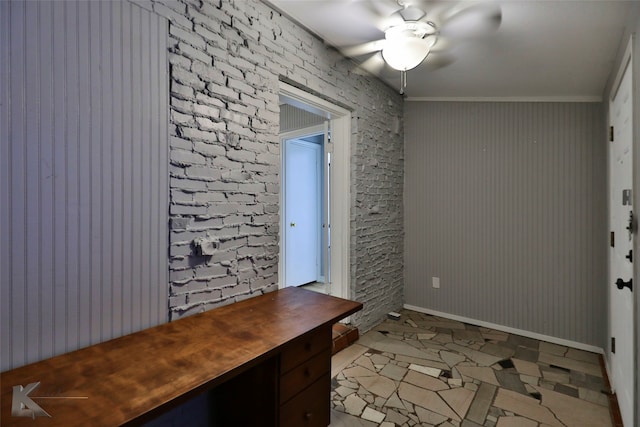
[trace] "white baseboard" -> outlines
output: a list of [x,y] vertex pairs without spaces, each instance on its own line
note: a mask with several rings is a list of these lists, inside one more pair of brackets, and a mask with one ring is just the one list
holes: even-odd
[[410,310],[445,318],[483,327],[494,329],[500,331],[523,336],[564,346],[600,354],[604,354],[604,349],[602,348],[582,343],[532,332],[474,319],[433,310],[415,306],[408,304],[404,304],[404,308]]

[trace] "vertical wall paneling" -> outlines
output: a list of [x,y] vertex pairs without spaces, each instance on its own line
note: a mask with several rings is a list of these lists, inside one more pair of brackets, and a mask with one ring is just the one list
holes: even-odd
[[2,311],[0,369],[5,370],[148,327],[168,320],[168,55],[167,20],[127,2],[30,2],[10,1],[0,3],[0,70],[1,204]]
[[[12,155],[9,145],[1,141],[8,141],[10,132],[9,125],[11,98],[10,86],[9,59],[12,46],[9,42],[9,24],[11,20],[9,4],[5,2],[0,2],[0,40],[5,40],[0,45],[0,187],[1,203],[9,202],[10,187],[9,178],[11,174],[11,159]],[[9,272],[11,263],[11,254],[3,254],[0,258],[0,274],[2,274],[2,285],[0,291],[0,335],[11,340],[12,336],[9,313],[13,297],[11,289],[3,283],[10,278]],[[12,234],[11,223],[11,211],[6,208],[0,210],[0,234],[3,240],[9,240]],[[9,356],[11,352],[3,352],[1,356]]]
[[[131,168],[132,172],[131,179],[132,188],[131,189],[132,195],[143,198],[141,183],[142,177],[142,159],[141,144],[136,143],[142,139],[142,129],[138,125],[142,120],[142,88],[140,77],[141,65],[138,60],[141,56],[141,33],[137,31],[131,31],[131,41],[132,77],[132,92],[132,119]],[[138,204],[131,204],[131,213],[133,225],[132,232],[129,237],[132,242],[132,259],[139,259],[143,257],[141,240],[135,237],[135,233],[142,230],[142,206]],[[137,310],[141,302],[142,286],[132,287],[132,310],[131,315],[132,323],[137,323],[141,321],[141,310]],[[139,8],[135,8],[130,12],[132,28],[140,28],[142,24],[141,19],[141,12]],[[142,269],[133,263],[132,274],[133,281],[142,284]]]
[[[112,325],[111,318],[113,310],[113,301],[111,297],[112,290],[108,284],[113,283],[112,276],[112,268],[103,268],[114,264],[111,257],[112,237],[110,231],[113,226],[113,215],[108,215],[102,221],[100,233],[101,237],[96,246],[97,257],[101,267],[100,276],[101,281],[100,298],[101,303],[100,310],[100,316],[106,320],[100,323],[100,333],[102,337],[109,336]],[[112,207],[113,165],[112,150],[113,144],[106,144],[105,141],[113,141],[114,126],[101,126],[100,135],[101,143],[98,148],[98,154],[100,158],[102,180],[99,194],[101,207],[104,212],[107,207]],[[112,92],[104,89],[113,87],[113,76],[112,61],[101,74],[100,111],[105,123],[113,124],[113,117],[111,107],[113,103]],[[111,56],[111,44],[113,27],[112,22],[111,8],[108,3],[101,2],[99,18],[100,32],[100,56],[104,57],[107,55]]]
[[[169,88],[169,65],[164,53],[166,51],[165,47],[169,45],[168,30],[168,22],[160,20],[156,22],[156,35],[155,39],[157,56],[156,63],[156,81],[157,87]],[[169,181],[164,169],[156,169],[155,175],[156,189],[155,195],[156,199],[156,207],[158,211],[166,212],[166,216],[159,216],[155,218],[156,229],[167,229],[168,219]],[[156,131],[154,142],[163,140],[169,133],[169,120],[164,119],[168,112],[169,98],[169,91],[153,91],[156,96],[154,105],[155,111],[153,115],[156,121],[153,126]],[[168,273],[164,270],[154,269],[154,273],[157,277],[157,283],[160,285],[156,292],[156,313],[164,312],[168,307],[168,297],[169,287],[167,283]],[[169,255],[169,248],[164,244],[169,242],[168,234],[156,235],[155,256],[158,262],[165,262]],[[164,165],[169,165],[169,148],[164,146],[157,151],[157,164]]]
[[[39,200],[40,210],[46,206],[50,212],[53,205],[54,196],[53,175],[54,177],[53,162],[55,123],[53,117],[53,88],[55,84],[53,80],[53,59],[52,55],[53,23],[53,3],[48,3],[40,9],[41,18],[39,21],[38,56],[41,60],[39,66],[39,76],[40,88],[38,96],[42,105],[47,105],[47,108],[40,108],[39,154],[39,171],[40,175],[36,184]],[[53,215],[40,218],[38,235],[40,240],[39,247],[40,252],[36,269],[41,275],[40,279],[41,287],[38,294],[40,299],[40,319],[39,335],[50,337],[46,340],[38,340],[41,347],[39,351],[43,354],[53,354],[53,323],[54,308],[52,304],[54,297],[55,284],[53,280],[54,228]],[[51,131],[41,131],[47,129]]]
[[[121,193],[122,213],[122,223],[121,230],[123,250],[121,254],[123,266],[123,277],[133,277],[133,260],[125,255],[132,253],[133,216],[132,207],[127,201],[133,197],[132,188],[132,149],[133,145],[132,130],[132,114],[126,114],[121,109],[122,127],[122,149],[120,156],[123,174]],[[136,25],[132,20],[131,14],[123,9],[122,14],[123,21],[122,28],[123,39],[121,44],[124,48],[122,59],[122,103],[132,106],[132,79],[125,75],[125,71],[132,71],[132,27]],[[123,286],[122,300],[122,318],[133,318],[133,289],[129,286]],[[132,331],[128,324],[123,321],[121,333],[125,334]]]
[[123,133],[123,120],[122,110],[117,107],[123,104],[123,59],[128,45],[124,44],[124,28],[127,28],[122,10],[123,6],[122,2],[114,2],[111,8],[111,46],[120,46],[123,54],[114,56],[111,66],[111,82],[113,86],[111,93],[112,101],[110,114],[113,121],[113,132],[112,136],[117,142],[111,146],[112,171],[111,208],[115,218],[122,218],[119,229],[111,235],[111,244],[110,251],[112,266],[111,311],[112,317],[111,325],[105,325],[108,331],[109,327],[117,334],[123,334],[122,320],[124,316],[123,309],[123,279],[124,275],[122,251],[115,248],[124,248],[123,229],[125,221],[123,211],[123,153],[125,148]]
[[286,132],[304,128],[323,124],[326,120],[326,118],[306,111],[288,104],[282,104],[280,107],[280,132]]
[[[603,347],[606,330],[605,305],[606,255],[603,243],[606,232],[606,160],[601,105],[596,103],[559,103],[409,102],[406,107],[405,152],[405,252],[406,270],[405,295],[407,304],[596,346]],[[441,289],[433,289],[430,281],[433,276],[441,278]]]
[[[26,333],[27,313],[18,311],[13,315],[13,307],[25,307],[27,302],[25,298],[26,290],[26,250],[25,197],[17,196],[26,194],[25,181],[26,173],[24,169],[25,159],[25,144],[10,144],[9,151],[9,164],[10,177],[6,202],[2,203],[2,209],[8,211],[9,229],[8,241],[12,242],[11,252],[6,255],[11,259],[9,269],[3,270],[2,274],[7,275],[11,283],[21,283],[20,287],[2,286],[2,292],[9,293],[8,297],[3,296],[3,300],[10,299],[9,311],[3,312],[3,328],[9,329],[9,335],[12,339],[12,346],[2,345],[2,351],[9,353],[1,358],[3,362],[8,358],[23,360],[26,356]],[[19,31],[11,31],[12,24],[18,20],[22,20],[26,14],[26,2],[18,5],[12,5],[9,12],[11,16],[9,25],[10,37],[4,41],[10,44],[9,58],[16,58],[9,71],[10,85],[10,111],[6,125],[9,129],[9,137],[2,143],[8,143],[9,138],[24,141],[25,137],[26,122],[25,101],[25,60],[20,53],[26,49],[26,28]],[[23,325],[20,329],[15,329],[11,326],[16,323]],[[14,181],[13,176],[19,177]]]

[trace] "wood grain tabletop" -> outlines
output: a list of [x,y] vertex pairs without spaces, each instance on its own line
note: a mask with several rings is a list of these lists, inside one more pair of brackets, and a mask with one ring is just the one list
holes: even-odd
[[[276,355],[281,347],[303,334],[335,322],[362,309],[361,303],[333,297],[298,288],[286,288],[189,317],[154,327],[82,349],[1,373],[1,426],[106,426],[137,425],[152,418],[200,393],[209,390],[270,357]],[[14,386],[26,387],[39,381],[39,386],[26,395],[51,416],[30,418],[12,416],[11,409]]]

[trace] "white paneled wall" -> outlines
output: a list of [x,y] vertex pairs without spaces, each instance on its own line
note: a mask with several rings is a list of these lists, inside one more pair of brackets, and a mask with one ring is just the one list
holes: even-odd
[[[597,103],[409,102],[406,108],[405,177],[405,296],[407,304],[604,348],[606,333],[606,147],[602,105]],[[432,288],[431,277],[440,277],[441,289]]]
[[13,1],[0,3],[1,125],[1,299],[1,370],[5,370],[167,321],[168,300],[168,71],[167,20],[127,2],[33,2]]

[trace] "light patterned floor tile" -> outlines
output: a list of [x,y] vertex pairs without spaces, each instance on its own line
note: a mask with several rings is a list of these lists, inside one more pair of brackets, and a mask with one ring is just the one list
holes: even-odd
[[465,376],[473,378],[478,380],[484,382],[498,386],[501,386],[496,377],[495,372],[492,368],[488,367],[481,367],[461,366],[456,367],[460,373]]
[[399,397],[423,408],[427,409],[455,420],[461,421],[460,417],[433,391],[423,389],[407,383],[401,383],[398,392]]
[[374,422],[378,424],[382,422],[385,418],[385,414],[374,409],[370,407],[366,407],[363,412],[362,414],[362,418],[366,420]]
[[604,386],[598,355],[532,339],[411,311],[403,310],[400,321],[386,320],[371,332],[364,334],[345,356],[333,358],[332,427],[416,427],[421,426],[460,427],[610,427],[609,398],[600,392]]
[[558,419],[568,427],[581,427],[590,425],[601,427],[611,427],[611,420],[608,408],[583,400],[560,393],[554,391],[538,388],[539,391],[542,395],[542,405],[546,406],[556,415]]
[[367,376],[371,377],[379,375],[374,370],[370,370],[365,368],[361,366],[354,366],[343,370],[343,374],[348,378],[366,377]]
[[475,396],[475,393],[471,391],[464,388],[455,388],[457,389],[445,390],[437,392],[457,414],[463,419],[466,415],[469,408]]
[[361,377],[357,378],[358,382],[368,391],[373,394],[388,399],[396,390],[396,383],[392,380],[386,377],[381,375],[366,377]]
[[445,346],[449,349],[465,355],[470,359],[482,366],[489,366],[493,365],[503,359],[502,357],[495,356],[465,347],[454,343],[450,343]]
[[537,427],[539,424],[535,421],[526,418],[515,416],[509,417],[500,417],[497,422],[496,427]]
[[580,399],[588,401],[608,408],[609,402],[609,398],[606,394],[601,391],[597,391],[585,388],[579,388],[578,390]]
[[513,358],[512,361],[518,373],[530,376],[537,377],[542,377],[538,364]]
[[424,374],[420,372],[412,370],[409,370],[407,374],[404,379],[405,382],[412,384],[425,389],[433,391],[448,390],[449,386],[444,382],[432,376]]
[[556,427],[565,427],[556,418],[552,412],[546,407],[542,406],[538,400],[506,389],[499,388],[496,395],[494,403],[495,406],[509,412],[519,415]]
[[544,363],[551,365],[560,366],[560,367],[581,372],[598,377],[602,377],[601,367],[597,364],[590,363],[546,353],[540,353],[538,361]]
[[567,347],[555,344],[542,341],[541,341],[539,345],[539,351],[559,356],[564,356],[566,353],[568,349]]
[[582,350],[570,348],[565,355],[565,357],[597,365],[599,365],[599,354],[589,352]]
[[432,425],[439,425],[449,419],[446,416],[430,411],[419,406],[416,406],[416,413],[420,422],[425,423]]
[[439,377],[442,371],[439,369],[421,365],[417,364],[411,364],[410,366],[409,364],[409,369],[437,378]]
[[333,410],[331,412],[331,427],[376,427],[379,425],[377,424],[339,411]]
[[401,341],[385,337],[384,335],[378,332],[374,332],[373,334],[366,334],[359,339],[358,344],[383,352],[404,355],[418,358],[429,359],[429,354]]
[[331,373],[332,378],[336,377],[338,373],[346,368],[355,360],[367,351],[368,351],[368,348],[357,344],[353,344],[332,356],[331,367],[332,370]]
[[441,358],[449,367],[453,367],[459,363],[460,363],[466,360],[466,356],[456,353],[449,351],[440,351],[439,354]]
[[361,416],[362,412],[366,406],[367,402],[355,394],[351,394],[345,399],[344,403],[345,411],[349,414],[357,416]]
[[400,382],[404,377],[407,372],[407,368],[405,368],[392,364],[387,364],[380,370],[379,374]]

